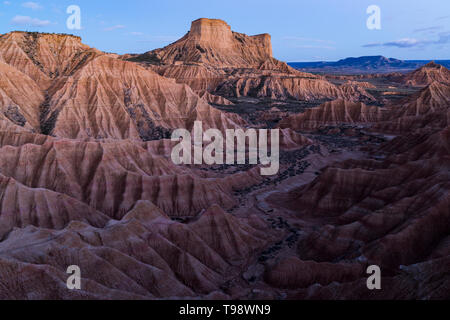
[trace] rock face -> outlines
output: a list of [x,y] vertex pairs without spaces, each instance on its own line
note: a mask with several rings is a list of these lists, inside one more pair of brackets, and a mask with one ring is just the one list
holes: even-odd
[[354,101],[369,102],[375,102],[376,98],[371,94],[366,91],[366,89],[373,89],[377,87],[367,82],[349,81],[339,87],[343,93],[343,96],[348,100]]
[[222,129],[243,125],[244,121],[237,116],[229,116],[209,106],[207,101],[199,97],[187,85],[179,85],[135,64],[123,61],[82,44],[80,38],[71,36],[14,32],[0,37],[0,66],[3,74],[0,90],[2,96],[3,116],[14,123],[32,129],[33,131],[65,138],[124,139],[142,140],[146,141],[168,137],[173,128],[191,128],[195,120],[202,120],[206,126]]
[[369,106],[360,102],[354,102],[340,99],[326,103],[318,107],[310,109],[303,113],[290,116],[280,121],[279,126],[282,128],[290,128],[303,131],[310,131],[325,126],[349,123],[356,124],[364,124],[370,127],[374,130],[389,133],[406,133],[416,129],[427,128],[441,129],[446,127],[448,123],[450,108],[450,87],[447,81],[439,82],[435,81],[430,84],[418,92],[397,103],[388,105],[383,108],[375,106]]
[[[229,246],[228,239],[215,238],[212,246],[198,235],[198,230],[210,233],[215,231],[207,227],[199,229],[201,225],[208,225],[200,219],[197,226],[191,226],[171,221],[158,208],[147,202],[140,202],[119,222],[111,222],[107,228],[96,228],[85,223],[74,221],[61,232],[40,228],[28,227],[12,232],[7,240],[3,241],[0,253],[0,278],[2,282],[0,298],[5,299],[140,299],[185,297],[192,298],[220,290],[220,284],[226,279],[238,272],[223,259],[228,255],[213,248],[223,248]],[[67,291],[63,269],[67,263],[78,266],[83,270],[82,291]],[[263,230],[258,230],[248,227],[246,232],[253,232],[252,243],[244,244],[253,250],[264,245],[268,238],[262,238]],[[246,261],[246,257],[242,247],[230,247],[233,258]],[[39,252],[47,252],[46,265],[39,267],[41,258]],[[238,230],[230,230],[230,236],[236,238],[241,236]],[[218,221],[225,219],[218,216]],[[217,212],[217,216],[225,213]],[[22,280],[28,278],[27,283]],[[242,226],[244,222],[238,222]]]
[[26,74],[36,82],[42,90],[49,90],[52,84],[56,79],[70,76],[91,60],[103,53],[82,43],[81,38],[69,35],[49,34],[22,32],[12,32],[1,36],[0,41],[0,56],[3,61],[20,71]]
[[179,85],[152,72],[130,63],[105,56],[101,56],[90,63],[84,68],[78,72],[59,90],[55,93],[50,101],[50,117],[48,121],[52,120],[51,115],[58,114],[52,132],[57,136],[73,138],[92,138],[141,139],[145,141],[169,137],[170,128],[186,128],[190,130],[196,120],[202,121],[205,127],[209,127],[221,129],[237,127],[245,122],[235,116],[228,116],[209,106],[207,102],[198,96],[186,85]]
[[251,96],[249,97],[266,98],[284,100],[288,99],[312,101],[326,98],[330,99],[341,96],[341,92],[338,87],[334,86],[325,80],[318,79],[314,80],[299,77],[269,76],[265,77],[260,77],[238,78],[232,80],[228,80],[222,84],[218,86],[215,92],[220,95],[237,98]]
[[231,27],[225,21],[214,19],[200,19],[193,22],[190,30],[186,36],[166,48],[153,51],[150,55],[155,55],[166,64],[187,63],[201,63],[207,65],[235,68],[256,68],[260,67],[262,63],[272,58],[272,48],[270,35],[264,34],[253,36],[249,36],[231,31]]
[[[291,295],[292,299],[321,299],[330,297],[334,299],[364,297],[368,299],[396,299],[400,297],[408,299],[441,299],[447,296],[450,280],[443,270],[449,266],[448,236],[450,223],[449,206],[450,197],[448,127],[433,135],[433,129],[395,139],[382,147],[383,152],[391,155],[383,161],[367,160],[352,160],[330,166],[312,183],[294,190],[288,195],[274,194],[270,200],[284,206],[304,220],[314,221],[314,227],[305,227],[298,243],[296,256],[279,262],[270,267],[266,275],[267,281],[280,288],[301,288]],[[382,281],[390,288],[389,293],[370,293],[363,289],[365,282],[361,279],[367,266],[374,264],[380,266],[387,273]],[[423,273],[420,279],[413,280],[418,271]],[[420,288],[412,290],[411,281]],[[446,265],[440,270],[440,264]],[[313,285],[318,282],[321,286]]]
[[409,132],[412,130],[423,128],[434,128],[441,129],[445,127],[449,124],[450,106],[450,86],[448,82],[433,82],[419,92],[404,100],[400,105],[393,105],[388,107],[381,121],[375,124],[374,129],[381,130],[388,132],[401,133]]
[[[450,219],[448,207],[450,199],[449,170],[449,107],[448,76],[443,68],[429,64],[433,70],[418,70],[415,74],[427,74],[432,81],[425,88],[401,101],[382,108],[337,100],[280,121],[280,127],[315,132],[322,127],[354,124],[380,132],[390,132],[399,135],[371,153],[376,157],[369,159],[354,159],[330,165],[312,182],[293,190],[287,194],[282,192],[272,194],[269,201],[276,205],[285,206],[291,214],[296,214],[305,223],[295,253],[273,263],[266,269],[265,279],[275,287],[291,289],[290,299],[352,299],[363,297],[367,299],[399,299],[441,299],[448,296],[450,279],[443,270],[450,266],[448,243]],[[367,265],[379,265],[387,274],[382,281],[390,288],[392,294],[367,292],[363,275]]]
[[[122,141],[92,142],[50,139],[36,142],[24,141],[13,141],[1,146],[0,163],[2,173],[30,188],[52,190],[83,202],[112,218],[121,219],[139,200],[149,200],[156,204],[167,214],[174,217],[191,217],[201,212],[203,208],[217,204],[228,210],[236,204],[231,194],[234,187],[258,181],[259,177],[251,172],[239,176],[211,179],[215,176],[200,175],[191,170],[176,167],[167,154],[156,152],[158,142],[140,145],[127,140]],[[26,165],[26,171],[21,164]]]
[[[205,92],[202,99],[188,86],[163,77],[132,62],[127,62],[84,45],[76,36],[14,32],[0,37],[0,251],[0,299],[118,298],[195,297],[219,290],[219,286],[233,274],[238,274],[240,268],[230,268],[230,262],[240,264],[267,242],[267,233],[251,226],[244,220],[232,217],[224,211],[236,205],[232,189],[258,183],[261,179],[256,170],[225,176],[175,166],[169,158],[173,143],[164,139],[176,128],[191,128],[195,120],[202,120],[204,128],[232,129],[246,124],[239,116],[225,113],[211,107],[208,102],[232,103]],[[65,263],[73,258],[72,263],[86,266],[85,290],[77,293],[67,293],[64,277]],[[210,206],[214,212],[214,223],[207,222],[208,212],[191,227],[170,220],[193,218]],[[222,226],[230,228],[228,236],[241,242],[230,241],[226,238],[201,238],[203,232],[215,232]],[[131,237],[142,237],[131,250]],[[147,252],[141,257],[133,257],[134,250]],[[43,268],[41,251],[48,257]],[[100,265],[94,269],[91,264],[95,259]],[[227,254],[222,257],[221,248],[227,248]],[[111,271],[110,262],[118,267]],[[86,252],[75,258],[80,250]],[[92,241],[99,241],[97,249]],[[99,235],[104,232],[105,240]]]
[[266,34],[251,36],[231,31],[231,27],[222,20],[200,19],[193,22],[191,29],[183,38],[166,47],[135,56],[126,55],[122,58],[132,61],[144,63],[147,67],[166,77],[173,78],[178,82],[187,84],[196,92],[207,91],[221,96],[238,98],[243,96],[272,98],[285,100],[290,99],[302,100],[325,99],[334,99],[345,96],[353,100],[355,95],[347,94],[338,87],[314,75],[297,71],[286,64],[273,58],[272,53],[271,36]]
[[373,106],[368,106],[361,102],[357,103],[344,100],[334,100],[336,101],[328,102],[316,108],[307,110],[305,113],[288,117],[280,122],[280,128],[291,128],[295,130],[302,130],[304,131],[315,130],[323,126],[335,125],[347,123],[348,124],[354,124],[376,122],[381,116],[382,111],[379,107]]
[[450,71],[442,65],[437,64],[433,62],[431,62],[417,70],[414,71],[406,75],[402,80],[405,83],[412,86],[426,86],[431,84],[434,82],[440,82],[449,83],[450,75]]
[[19,183],[13,179],[0,175],[0,189],[3,194],[0,205],[0,238],[2,238],[15,228],[21,228],[29,226],[59,230],[65,228],[71,221],[82,221],[98,227],[104,227],[109,219],[103,214],[93,209],[87,205],[68,196],[44,189],[37,189],[29,188]]
[[30,77],[7,64],[1,61],[0,62],[0,73],[2,76],[0,79],[0,119],[7,121],[30,130],[39,130],[40,126],[40,122],[39,109],[45,98],[43,93],[35,82]]

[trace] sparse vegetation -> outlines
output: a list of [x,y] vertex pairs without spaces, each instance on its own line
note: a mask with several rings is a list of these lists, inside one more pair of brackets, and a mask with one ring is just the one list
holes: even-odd
[[15,30],[10,32],[11,33],[22,33],[30,35],[34,37],[36,37],[40,35],[43,36],[47,36],[51,35],[56,36],[64,36],[73,37],[79,39],[81,42],[82,38],[80,36],[72,35],[74,34],[60,33],[50,33],[31,31],[25,31]]

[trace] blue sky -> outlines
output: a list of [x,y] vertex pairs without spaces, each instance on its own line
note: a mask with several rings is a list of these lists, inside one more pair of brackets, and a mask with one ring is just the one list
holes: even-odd
[[[296,0],[157,0],[108,1],[104,0],[44,0],[28,1],[12,0],[6,1],[0,0],[0,33],[6,33],[13,30],[72,33],[83,37],[83,42],[104,51],[122,53],[138,53],[165,46],[181,37],[189,30],[191,21],[201,17],[224,19],[236,31],[248,34],[270,33],[272,37],[274,56],[284,61],[302,61],[335,60],[352,56],[381,55],[403,59],[450,59],[450,1],[446,0]],[[82,30],[67,30],[66,21],[69,16],[66,12],[68,5],[78,5],[81,9]],[[369,16],[366,12],[369,5],[377,5],[381,10],[381,30],[369,30],[365,24]]]

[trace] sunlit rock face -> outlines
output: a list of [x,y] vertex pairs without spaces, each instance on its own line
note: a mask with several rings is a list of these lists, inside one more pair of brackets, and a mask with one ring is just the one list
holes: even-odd
[[221,20],[201,18],[193,22],[190,30],[183,38],[164,48],[148,52],[142,55],[126,55],[121,58],[142,63],[147,67],[166,77],[173,78],[178,82],[187,84],[198,93],[206,91],[212,94],[231,98],[250,97],[265,97],[284,100],[291,99],[303,100],[324,99],[334,99],[342,97],[353,99],[356,95],[351,94],[349,88],[341,88],[332,84],[318,76],[298,71],[290,67],[285,63],[274,58],[272,52],[271,36],[267,34],[251,36],[232,31],[230,26],[225,22]]
[[272,58],[272,48],[270,35],[266,34],[251,36],[233,32],[228,24],[221,20],[203,18],[193,22],[190,30],[182,39],[167,47],[153,52],[166,64],[172,64],[177,62],[190,63],[194,62],[208,64],[215,67],[252,68],[257,68],[265,61]]

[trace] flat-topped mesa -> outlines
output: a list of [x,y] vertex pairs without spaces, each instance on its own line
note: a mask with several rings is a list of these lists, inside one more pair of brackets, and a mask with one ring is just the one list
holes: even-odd
[[225,21],[217,19],[210,19],[202,18],[192,22],[191,28],[188,36],[189,40],[197,42],[203,42],[207,43],[212,44],[219,47],[227,47],[232,45],[233,41],[233,34],[229,25]]
[[263,34],[250,36],[232,31],[230,26],[224,21],[217,19],[210,19],[202,18],[192,22],[191,29],[183,38],[172,44],[164,48],[152,51],[144,55],[150,57],[166,65],[184,63],[188,64],[195,63],[205,64],[219,68],[258,68],[265,62],[272,59],[272,51],[271,38],[269,34]]
[[217,48],[230,48],[236,46],[235,41],[245,38],[247,41],[246,45],[255,48],[259,48],[261,55],[268,59],[272,57],[272,51],[271,38],[269,34],[262,34],[253,36],[249,36],[232,31],[230,26],[225,21],[218,19],[212,19],[202,18],[192,22],[191,29],[188,35],[189,40],[210,45]]
[[[122,59],[145,64],[160,75],[174,79],[180,83],[188,84],[195,91],[203,95],[206,91],[210,93],[230,97],[246,96],[258,92],[257,96],[287,97],[291,95],[298,98],[314,96],[302,89],[296,90],[299,81],[320,79],[320,77],[298,71],[290,67],[285,63],[273,58],[272,51],[271,37],[268,33],[252,36],[232,31],[230,26],[222,20],[201,18],[192,22],[190,31],[179,40],[163,48],[154,50],[141,55],[124,55]],[[312,86],[317,93],[327,86],[326,92],[334,92],[330,95],[326,95],[326,99],[338,97],[335,86],[325,81],[312,81],[307,86]],[[270,84],[266,82],[268,76]],[[236,90],[237,86],[243,90]],[[323,94],[319,93],[321,99]]]

